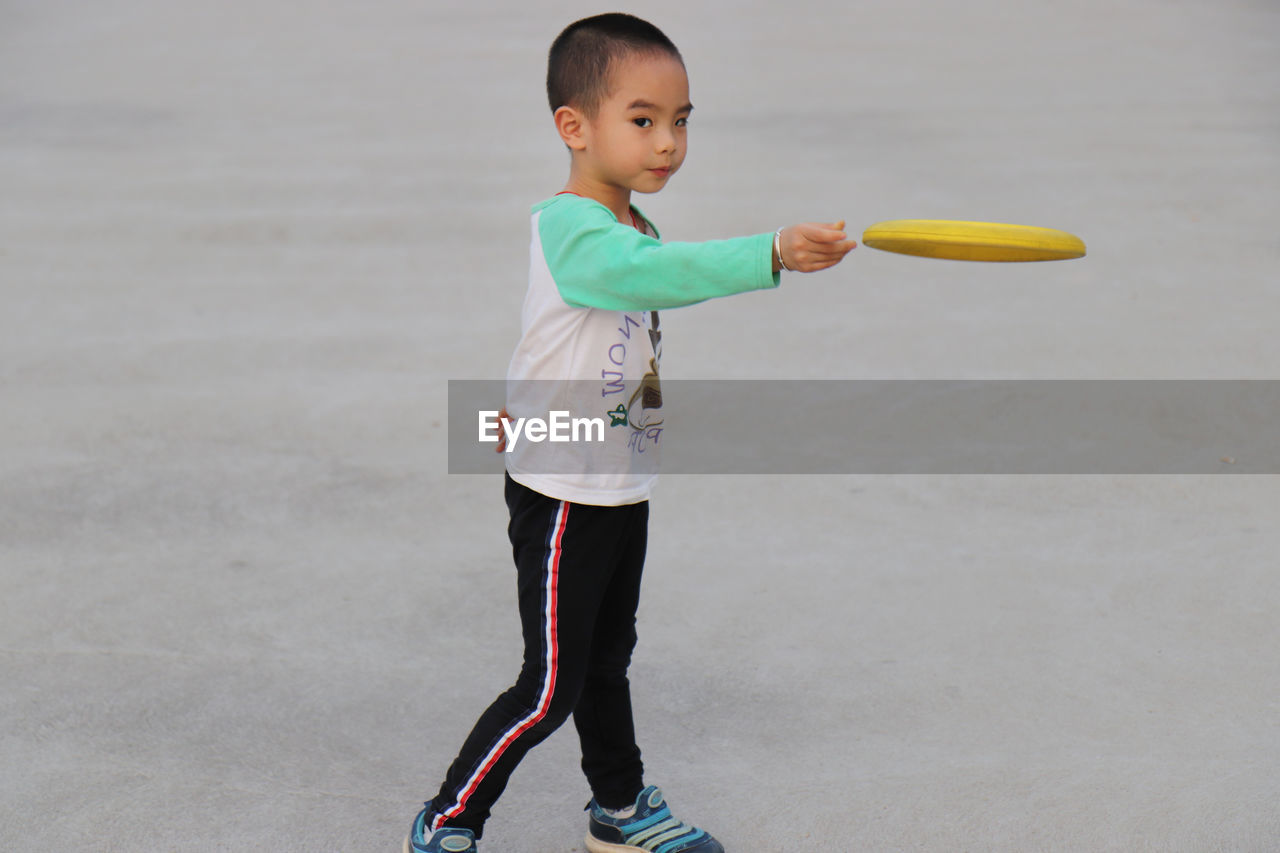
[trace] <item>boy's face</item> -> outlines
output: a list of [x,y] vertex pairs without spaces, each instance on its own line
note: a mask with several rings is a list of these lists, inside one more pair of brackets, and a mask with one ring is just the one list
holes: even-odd
[[646,193],[659,191],[682,164],[687,150],[687,120],[691,109],[687,74],[681,62],[666,54],[629,56],[618,63],[612,73],[610,94],[603,100],[594,118],[583,118],[581,148],[570,143],[577,150],[584,175],[611,187]]

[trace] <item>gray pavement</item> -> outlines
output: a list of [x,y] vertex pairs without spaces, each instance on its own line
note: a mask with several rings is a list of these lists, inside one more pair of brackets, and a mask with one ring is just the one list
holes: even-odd
[[[567,167],[541,99],[542,56],[561,25],[598,9],[574,3],[6,1],[0,8],[0,850],[11,851],[394,850],[479,710],[514,677],[519,641],[498,481],[444,473],[445,380],[502,376],[525,284],[527,205],[560,188]],[[667,477],[655,495],[647,586],[634,679],[646,763],[684,815],[713,829],[732,851],[1267,851],[1280,849],[1279,481],[1275,477]],[[1279,378],[1280,6],[1260,1],[662,3],[641,9],[685,51],[696,111],[687,166],[662,195],[638,200],[671,239],[760,232],[794,220],[845,217],[854,231],[891,217],[986,219],[1061,227],[1085,238],[1090,256],[1066,264],[999,266],[922,261],[861,249],[836,271],[664,315],[665,374],[675,378]],[[580,852],[586,794],[568,730],[533,753],[500,803],[482,849],[510,853]]]

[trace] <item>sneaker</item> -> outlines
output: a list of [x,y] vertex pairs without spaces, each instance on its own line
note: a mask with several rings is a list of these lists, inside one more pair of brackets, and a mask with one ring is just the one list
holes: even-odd
[[466,829],[445,827],[434,831],[429,838],[425,836],[426,809],[415,818],[410,834],[404,841],[403,853],[478,853],[473,832]]
[[659,788],[651,786],[643,790],[636,801],[634,815],[622,818],[614,818],[593,799],[589,805],[589,830],[585,840],[589,853],[725,853],[722,845],[706,832],[674,819]]

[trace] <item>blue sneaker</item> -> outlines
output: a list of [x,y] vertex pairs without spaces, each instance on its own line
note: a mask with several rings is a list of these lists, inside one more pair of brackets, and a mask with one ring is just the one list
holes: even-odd
[[403,853],[478,853],[474,833],[466,829],[445,827],[435,831],[428,838],[425,834],[426,809],[415,818],[410,834],[404,841]]
[[659,788],[649,786],[637,798],[634,815],[623,818],[612,817],[593,799],[589,805],[589,830],[585,840],[589,853],[725,853],[722,845],[706,832],[674,819]]

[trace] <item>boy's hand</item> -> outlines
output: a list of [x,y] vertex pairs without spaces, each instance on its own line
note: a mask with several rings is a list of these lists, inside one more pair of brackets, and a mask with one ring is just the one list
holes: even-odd
[[[500,453],[504,452],[506,447],[507,428],[504,426],[499,429],[498,441],[494,452]],[[506,424],[509,420],[509,415],[504,405],[499,411],[498,417],[501,424]]]
[[849,239],[844,230],[845,221],[841,220],[834,223],[803,223],[783,228],[778,242],[779,252],[775,253],[773,270],[778,273],[783,263],[790,271],[811,272],[828,268],[837,264],[858,244]]

